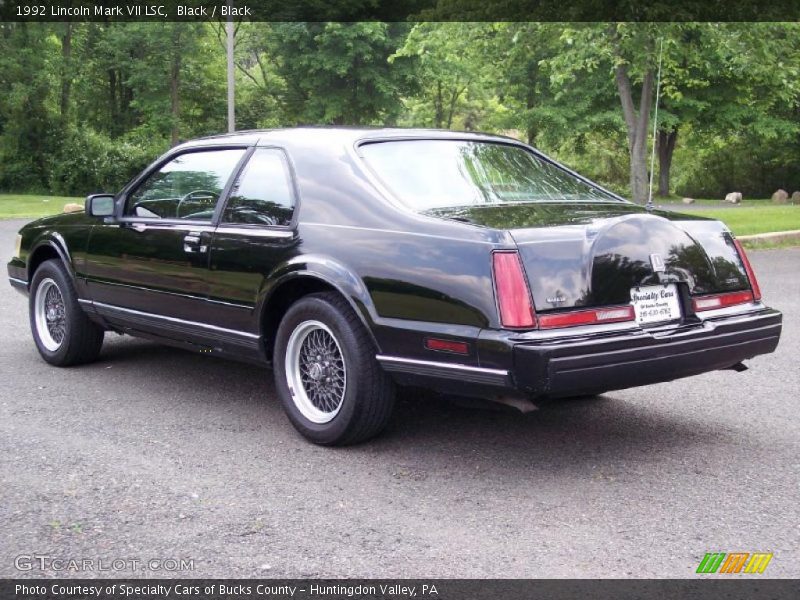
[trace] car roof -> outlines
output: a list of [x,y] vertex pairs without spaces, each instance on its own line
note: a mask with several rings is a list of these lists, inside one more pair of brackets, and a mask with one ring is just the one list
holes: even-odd
[[488,141],[520,142],[514,138],[477,132],[468,132],[437,129],[409,128],[355,127],[315,126],[278,129],[260,129],[239,131],[232,133],[209,136],[187,141],[176,148],[183,149],[198,146],[242,144],[251,145],[258,143],[290,143],[299,145],[324,142],[351,145],[361,140],[378,139],[426,138],[437,139],[470,139]]

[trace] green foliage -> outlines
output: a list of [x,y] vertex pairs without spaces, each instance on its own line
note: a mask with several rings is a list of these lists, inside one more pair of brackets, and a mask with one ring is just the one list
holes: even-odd
[[399,60],[389,65],[388,58],[398,47],[407,28],[405,24],[369,22],[353,23],[287,23],[274,25],[265,51],[272,54],[277,74],[281,76],[285,86],[282,99],[283,108],[287,122],[302,124],[383,124],[395,122],[401,108],[400,95],[412,87],[411,60]]
[[101,192],[117,192],[135,175],[139,172],[157,156],[168,148],[168,140],[122,139],[113,139],[106,134],[87,129],[79,128],[67,131],[61,142],[60,152],[52,156],[52,163],[49,173],[49,187],[54,193],[64,195],[82,195]]
[[[734,189],[750,196],[768,196],[776,189],[800,190],[800,23],[467,23],[430,21],[421,23],[237,23],[235,52],[237,128],[266,128],[308,124],[421,126],[498,132],[522,139],[620,193],[640,196],[648,175],[652,132],[651,103],[640,101],[655,73],[659,47],[663,41],[662,99],[659,108],[659,162],[667,192],[717,198]],[[91,190],[116,190],[135,172],[175,142],[226,130],[226,71],[224,23],[75,23],[1,23],[0,33],[0,189],[85,194]],[[624,115],[620,74],[628,82],[631,111]]]

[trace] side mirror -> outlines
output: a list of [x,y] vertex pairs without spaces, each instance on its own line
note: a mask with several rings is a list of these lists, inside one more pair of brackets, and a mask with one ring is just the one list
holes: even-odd
[[87,196],[85,203],[85,211],[87,215],[94,217],[109,217],[114,215],[115,208],[114,199],[114,195],[110,194],[95,194]]

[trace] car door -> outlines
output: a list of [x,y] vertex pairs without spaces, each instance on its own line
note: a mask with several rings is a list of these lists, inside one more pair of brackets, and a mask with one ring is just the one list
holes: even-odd
[[135,321],[144,330],[175,331],[175,338],[185,334],[187,325],[203,323],[208,288],[206,279],[214,214],[247,150],[241,148],[206,148],[194,149],[172,156],[154,168],[124,195],[121,217],[93,227],[88,246],[86,270],[88,294],[98,311],[111,320]]
[[293,225],[296,200],[296,192],[288,160],[283,151],[277,148],[256,148],[234,183],[222,211],[219,224],[213,235],[210,252],[209,291],[210,317],[214,325],[228,329],[257,333],[258,316],[255,312],[259,297],[264,290],[267,277],[274,269],[297,253],[299,244]]

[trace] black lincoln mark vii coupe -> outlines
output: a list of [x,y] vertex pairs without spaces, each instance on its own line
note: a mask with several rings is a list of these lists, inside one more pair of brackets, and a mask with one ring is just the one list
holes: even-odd
[[46,217],[22,227],[8,271],[12,285],[29,294],[30,323],[37,348],[46,362],[63,367],[97,359],[106,330],[142,336],[190,349],[273,365],[277,392],[293,425],[307,438],[321,444],[351,444],[379,433],[391,415],[396,384],[422,386],[456,394],[519,402],[597,393],[669,380],[717,369],[743,369],[742,360],[775,350],[781,331],[781,314],[763,305],[758,284],[742,247],[720,221],[652,210],[627,202],[516,140],[488,135],[420,130],[303,129],[246,132],[196,140],[171,149],[116,195],[89,195],[85,212]]

